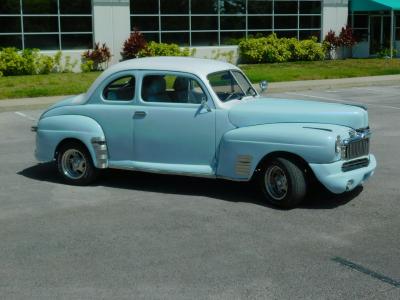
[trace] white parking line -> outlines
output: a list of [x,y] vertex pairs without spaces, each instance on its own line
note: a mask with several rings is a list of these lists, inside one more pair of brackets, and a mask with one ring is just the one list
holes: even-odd
[[343,100],[334,98],[319,96],[317,96],[305,94],[290,92],[286,92],[286,94],[294,95],[297,96],[313,98],[326,100],[338,102],[347,103],[351,104],[351,102],[358,103],[368,106],[373,106],[378,107],[391,109],[400,110],[400,107],[398,107],[383,105],[367,103],[363,103],[352,100]]
[[387,92],[387,89],[383,88],[383,89],[378,87],[376,88],[371,88],[357,87],[352,88],[355,89],[359,90],[372,92],[378,94],[384,93],[385,96],[399,96],[399,93],[393,93]]
[[23,113],[17,111],[13,113],[15,113],[15,114],[30,120],[32,121],[36,121],[38,120],[34,118]]

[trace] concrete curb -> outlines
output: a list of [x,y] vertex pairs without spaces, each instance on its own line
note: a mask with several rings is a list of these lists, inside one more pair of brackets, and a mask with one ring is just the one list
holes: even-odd
[[71,96],[62,96],[43,97],[31,98],[24,98],[4,100],[0,100],[0,112],[27,110],[43,109],[65,98],[69,97]]
[[333,79],[321,80],[312,80],[300,81],[284,82],[270,83],[268,93],[292,92],[310,90],[322,90],[344,88],[356,87],[377,86],[386,86],[400,84],[400,75],[386,75],[384,76],[358,77],[352,78]]
[[[361,77],[352,78],[317,80],[296,81],[284,82],[270,83],[268,90],[265,94],[267,97],[269,93],[294,92],[312,90],[322,90],[354,87],[377,86],[400,85],[400,75],[387,75],[383,76]],[[43,109],[60,100],[69,96],[54,96],[52,97],[24,98],[20,99],[0,100],[0,112],[26,110]],[[258,85],[256,87],[258,90]]]

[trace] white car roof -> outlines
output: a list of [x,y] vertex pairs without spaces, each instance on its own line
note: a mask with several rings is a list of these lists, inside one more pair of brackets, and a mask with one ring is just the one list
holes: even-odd
[[198,58],[188,57],[149,57],[145,58],[141,58],[124,61],[109,68],[109,71],[114,72],[133,69],[140,70],[158,70],[171,71],[186,72],[204,76],[214,72],[229,69],[237,69],[237,67],[228,63],[216,60]]
[[111,75],[118,72],[130,70],[145,70],[168,71],[185,72],[193,74],[204,80],[208,74],[229,69],[235,69],[239,70],[239,68],[232,64],[216,60],[198,58],[188,57],[147,57],[145,58],[140,58],[127,60],[111,66],[99,76],[89,89],[85,95],[84,101],[88,100],[93,93],[104,80]]

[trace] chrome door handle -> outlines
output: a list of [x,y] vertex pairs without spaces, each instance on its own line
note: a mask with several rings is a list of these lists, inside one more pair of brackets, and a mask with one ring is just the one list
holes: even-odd
[[133,118],[143,118],[147,116],[145,115],[147,115],[145,111],[136,111],[134,114]]

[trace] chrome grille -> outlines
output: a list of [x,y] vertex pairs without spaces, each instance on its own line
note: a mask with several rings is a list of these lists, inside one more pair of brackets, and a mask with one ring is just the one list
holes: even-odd
[[369,138],[364,138],[364,139],[353,141],[349,143],[346,145],[342,146],[342,158],[345,159],[351,159],[367,155],[369,154],[369,147],[370,141],[369,143]]

